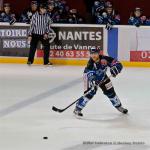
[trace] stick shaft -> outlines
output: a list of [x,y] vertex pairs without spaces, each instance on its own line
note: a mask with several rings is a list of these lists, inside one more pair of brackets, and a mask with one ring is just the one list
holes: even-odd
[[[55,107],[55,108],[60,111],[57,112],[61,112],[60,113],[66,110],[76,103],[76,101],[77,103],[79,99],[76,100],[69,105],[63,109],[59,109]],[[101,81],[99,85],[97,85],[97,87],[103,83],[112,76],[110,75],[109,77],[102,81]],[[85,96],[87,94],[85,93],[83,96]]]

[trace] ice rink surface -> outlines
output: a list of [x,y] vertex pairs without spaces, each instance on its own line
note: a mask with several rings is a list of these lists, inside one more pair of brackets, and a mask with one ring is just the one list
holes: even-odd
[[[76,119],[73,115],[73,107],[61,114],[52,111],[51,109],[52,105],[62,108],[68,105],[82,95],[83,91],[82,73],[84,68],[83,67],[61,66],[43,67],[45,66],[35,65],[30,67],[26,65],[0,64],[0,150],[150,150],[150,72],[150,68],[125,68],[122,73],[116,78],[112,79],[115,89],[123,104],[129,111],[129,115],[123,115],[113,108],[109,100],[102,94],[101,89],[96,95],[93,100],[88,103],[87,107],[83,111],[84,115],[83,119]],[[47,140],[42,139],[46,136]]]

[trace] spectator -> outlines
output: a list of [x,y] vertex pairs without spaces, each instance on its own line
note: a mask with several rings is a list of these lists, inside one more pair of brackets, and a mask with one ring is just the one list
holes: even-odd
[[54,23],[66,23],[67,21],[67,15],[63,8],[60,9],[58,8],[55,9],[54,18],[53,16]]
[[105,24],[107,29],[111,29],[113,25],[116,25],[120,24],[120,15],[113,9],[113,5],[112,4],[107,2],[105,7],[106,7],[104,11],[103,9],[101,13],[101,10],[97,12],[96,19],[96,23],[99,24]]
[[22,13],[20,18],[20,22],[24,23],[28,23],[29,24],[33,15],[37,10],[38,9],[38,5],[37,1],[31,1],[30,8],[26,10]]
[[[47,12],[54,23],[84,23],[85,21],[79,14],[76,9],[72,9],[70,10],[69,6],[67,4],[66,0],[45,0],[47,3]],[[40,2],[44,0],[38,1],[40,0],[35,0],[37,1],[31,1],[30,8],[24,10],[18,20],[20,22],[30,24],[32,16],[37,12],[38,8],[38,4],[41,4],[37,2]],[[0,12],[0,22],[10,22],[10,24],[14,23],[16,21],[16,17],[15,14],[11,14],[10,11],[10,5],[9,3],[5,3],[4,6],[4,11],[2,12]]]
[[66,0],[48,0],[48,13],[52,19],[54,23],[83,23],[84,21],[84,20],[78,13],[76,9],[72,9],[70,10],[68,5],[67,4]]
[[136,25],[134,26],[138,27],[142,25],[146,25],[146,17],[144,16],[142,16],[142,12],[141,8],[137,8],[139,7],[135,8],[134,12],[132,13],[131,14],[130,19],[129,17],[128,24],[131,25]]
[[69,6],[68,6],[66,1],[64,0],[61,1],[60,9],[63,9],[63,11],[65,14],[69,14],[69,10],[70,10]]
[[81,24],[84,23],[84,19],[78,14],[77,9],[71,9],[68,17],[68,23],[73,24],[79,24],[77,23]]
[[93,6],[92,9],[92,16],[95,17],[97,16],[97,13],[100,13],[104,11],[105,7],[105,1],[103,0],[99,1],[95,1]]
[[10,25],[15,23],[16,19],[16,17],[14,13],[11,13],[11,8],[9,3],[5,3],[4,6],[4,11],[1,12],[0,17],[0,22],[9,22],[10,24]]
[[58,8],[60,7],[56,7],[54,10],[53,17],[52,18],[55,24],[56,23],[67,23],[67,19],[68,13],[65,9],[62,8],[64,7]]
[[55,9],[54,4],[54,2],[48,2],[48,6],[47,13],[48,13],[50,17],[53,21],[54,23],[54,18],[55,12],[54,7]]
[[150,17],[147,17],[145,24],[145,25],[150,26]]
[[109,2],[107,2],[106,9],[107,17],[109,21],[110,18],[110,20],[112,24],[112,25],[116,25],[120,24],[120,16],[117,11],[113,9],[113,5]]

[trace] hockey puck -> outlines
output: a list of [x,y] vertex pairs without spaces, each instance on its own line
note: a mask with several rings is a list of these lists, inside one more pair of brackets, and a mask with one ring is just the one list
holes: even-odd
[[48,137],[43,137],[43,139],[48,139]]

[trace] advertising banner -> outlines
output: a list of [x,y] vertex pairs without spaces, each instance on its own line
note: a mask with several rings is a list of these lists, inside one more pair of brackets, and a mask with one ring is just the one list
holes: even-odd
[[[103,39],[104,35],[103,31],[103,27],[89,27],[83,26],[79,27],[56,27],[54,26],[51,31],[49,35],[50,41],[50,57],[55,58],[87,58],[89,57],[88,50],[89,49],[94,46],[99,48],[103,50],[103,45],[104,41]],[[30,46],[27,40],[29,26],[27,25],[23,26],[23,24],[19,25],[11,26],[5,25],[1,25],[0,28],[0,56],[6,56],[23,57],[27,57],[29,52],[29,46]],[[43,56],[42,52],[43,46],[39,43],[37,50],[36,57],[41,57]]]
[[[68,59],[73,58],[89,58],[89,51],[87,50],[51,50],[50,53],[50,58],[70,58]],[[42,50],[38,50],[37,52],[37,56],[39,57],[43,57],[43,51]]]
[[[88,50],[92,47],[97,47],[103,50],[103,42],[104,44],[103,37],[104,37],[103,32],[103,27],[53,27],[50,34],[50,49],[51,49],[50,53],[50,57],[55,58],[87,58],[89,57],[89,53]],[[41,57],[43,56],[42,51],[38,51],[37,53],[37,57]]]
[[89,49],[94,46],[99,47],[101,49],[103,49],[103,28],[101,27],[53,27],[53,29],[56,35],[52,42],[51,43],[51,49],[64,50],[85,50]]
[[28,55],[29,51],[29,45],[27,40],[28,26],[7,26],[1,25],[0,28],[0,56],[13,56],[26,57]]
[[130,61],[133,62],[131,61],[136,62],[150,62],[150,51],[145,51],[147,50],[143,51],[130,51]]

